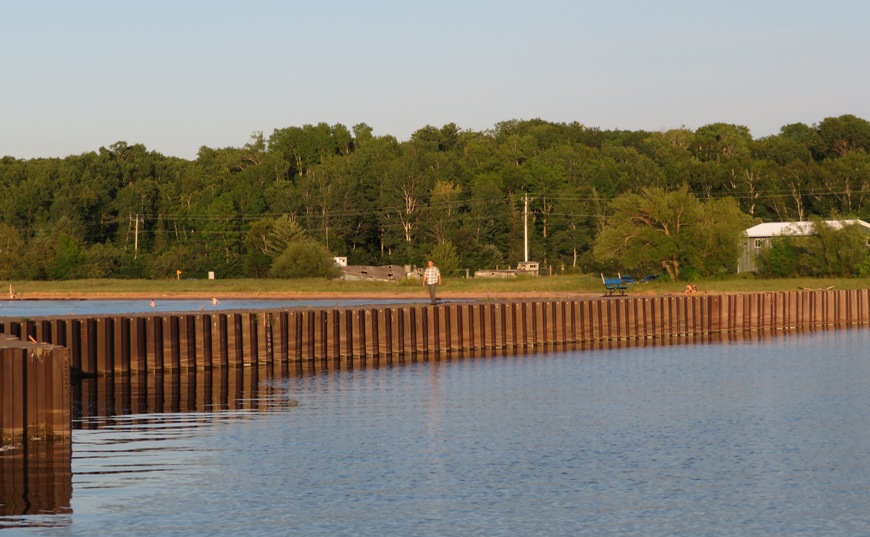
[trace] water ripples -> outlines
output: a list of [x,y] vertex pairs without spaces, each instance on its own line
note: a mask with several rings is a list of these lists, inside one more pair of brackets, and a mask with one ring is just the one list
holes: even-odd
[[[228,411],[160,412],[83,417],[73,433],[71,512],[54,517],[64,528],[38,528],[42,534],[223,536],[292,534],[305,536],[512,535],[807,535],[846,536],[870,534],[870,395],[869,330],[827,332],[763,342],[535,354],[481,359],[422,361],[401,366],[282,376],[261,376],[257,389],[227,397]],[[142,403],[142,408],[161,408],[160,404]]]

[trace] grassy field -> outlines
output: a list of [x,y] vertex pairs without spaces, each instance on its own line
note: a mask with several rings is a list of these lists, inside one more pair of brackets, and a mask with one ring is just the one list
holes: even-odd
[[[352,296],[405,295],[423,294],[424,290],[418,281],[385,282],[312,279],[292,280],[258,279],[237,279],[233,280],[111,280],[31,281],[0,282],[0,298],[7,298],[10,285],[21,298],[95,298],[111,296],[295,296],[333,295]],[[510,280],[447,278],[438,293],[443,296],[492,296],[516,294],[529,295],[565,295],[575,293],[603,293],[600,277],[589,275],[571,275],[538,278],[526,277]],[[696,282],[699,293],[718,293],[812,289],[858,289],[870,287],[870,279],[782,279],[772,280],[745,278]],[[662,294],[683,292],[685,282],[658,281],[631,286],[627,293]]]

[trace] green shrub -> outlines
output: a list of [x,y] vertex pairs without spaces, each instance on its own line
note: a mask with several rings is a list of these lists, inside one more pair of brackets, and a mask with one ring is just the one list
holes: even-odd
[[759,276],[781,278],[790,277],[796,275],[798,270],[798,266],[799,250],[792,237],[773,237],[770,243],[770,247],[762,249],[757,258],[758,272]]
[[443,277],[455,276],[460,267],[460,261],[455,247],[450,241],[446,241],[437,245],[432,251],[431,258],[439,270]]
[[859,276],[863,278],[870,277],[870,253],[868,253],[861,262],[857,265],[856,269]]
[[302,239],[287,245],[285,249],[273,262],[269,272],[271,277],[288,279],[313,277],[334,278],[340,274],[340,270],[335,263],[333,257],[327,249],[312,239]]
[[87,256],[83,247],[74,239],[63,234],[58,240],[55,255],[48,267],[48,275],[50,279],[60,280],[81,278],[85,276],[85,265],[87,261]]
[[696,282],[701,280],[701,274],[699,270],[693,267],[688,267],[680,270],[680,280],[690,282]]

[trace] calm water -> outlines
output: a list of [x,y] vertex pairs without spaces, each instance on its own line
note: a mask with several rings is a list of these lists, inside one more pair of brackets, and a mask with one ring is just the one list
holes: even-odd
[[304,536],[735,535],[870,536],[870,330],[856,329],[787,336],[755,342],[650,347],[418,363],[393,367],[303,375],[269,380],[269,410],[136,415],[94,420],[73,433],[71,513],[47,516],[6,517],[6,523],[46,525],[2,530],[2,535],[295,535]]

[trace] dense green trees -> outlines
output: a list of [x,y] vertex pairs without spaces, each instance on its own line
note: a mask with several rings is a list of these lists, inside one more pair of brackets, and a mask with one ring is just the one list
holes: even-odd
[[[430,254],[459,270],[514,265],[523,258],[523,199],[529,197],[529,256],[558,271],[620,270],[666,272],[673,278],[717,276],[735,270],[739,231],[757,220],[801,220],[838,215],[869,219],[870,207],[870,122],[847,114],[812,125],[785,125],[779,134],[755,140],[745,127],[723,123],[664,132],[603,131],[574,123],[553,123],[537,119],[504,121],[487,132],[464,131],[454,124],[422,127],[403,143],[390,136],[374,136],[369,125],[308,125],[278,129],[268,136],[255,132],[243,147],[201,148],[195,161],[167,157],[137,144],[119,142],[93,152],[61,158],[22,160],[6,155],[0,161],[0,278],[174,277],[176,269],[191,277],[204,277],[209,270],[223,277],[285,277],[326,272],[320,262],[332,255],[347,256],[352,264],[422,264]],[[812,263],[846,263],[843,274],[854,274],[865,253],[859,246],[858,259],[836,260],[821,254],[769,272],[815,274]],[[787,263],[786,247],[771,250]]]

